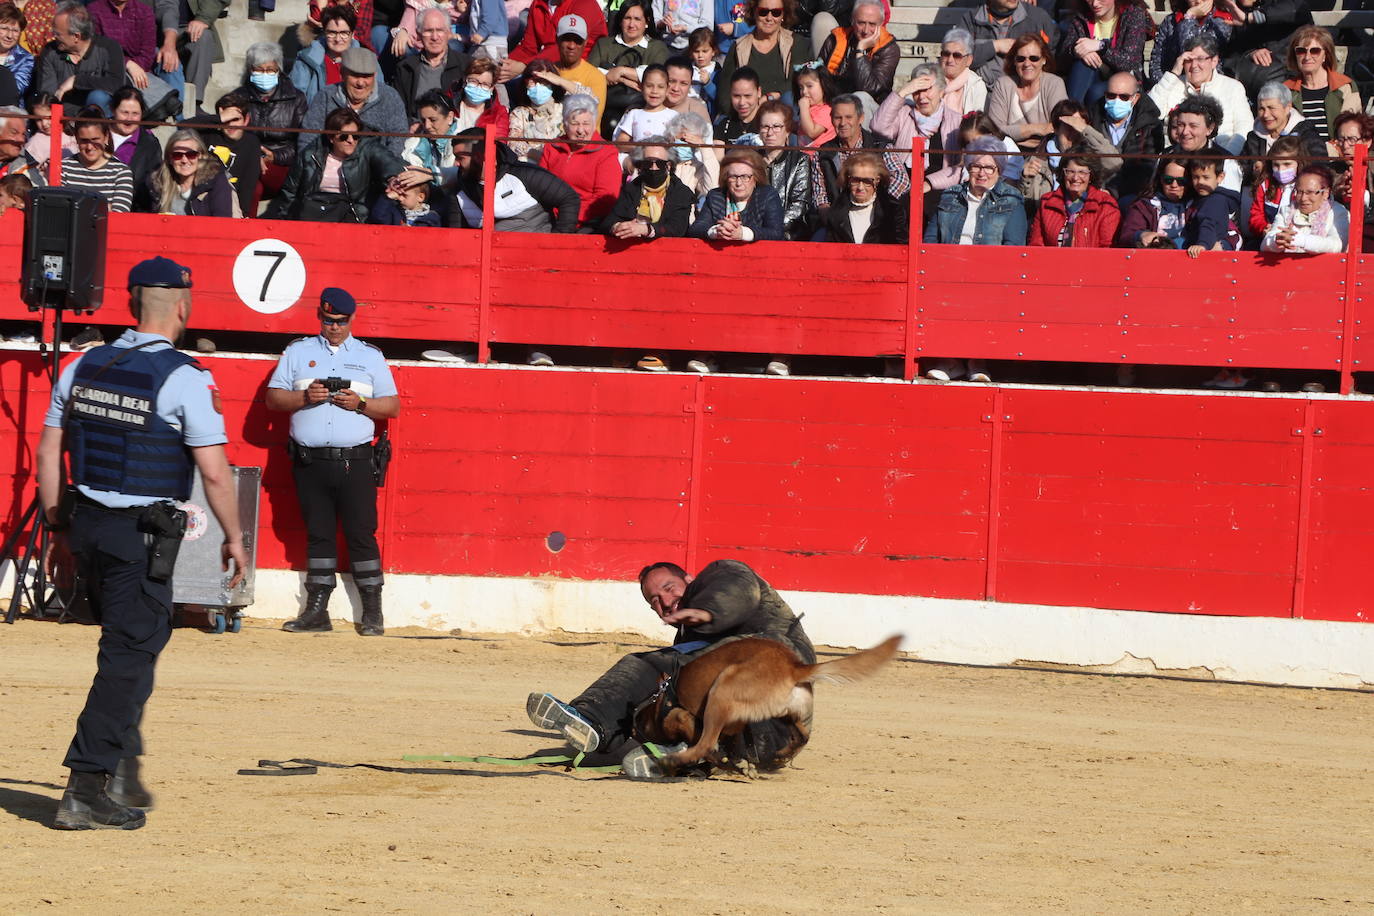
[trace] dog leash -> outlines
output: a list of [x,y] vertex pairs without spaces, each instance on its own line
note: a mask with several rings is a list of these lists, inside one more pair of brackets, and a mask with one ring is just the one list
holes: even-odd
[[[282,776],[315,775],[320,768],[342,769],[361,768],[384,772],[424,775],[451,775],[456,771],[449,769],[428,767],[403,767],[366,763],[337,763],[305,758],[294,758],[283,761],[261,759],[256,768],[244,768],[237,770],[237,775],[252,776]],[[524,758],[507,758],[485,755],[474,756],[458,755],[403,755],[402,760],[408,762],[472,763],[513,767],[536,766],[588,773],[607,772],[620,772],[621,765],[585,766],[581,763],[585,755],[579,752],[576,756],[560,755],[537,755]],[[485,775],[479,771],[457,771]]]

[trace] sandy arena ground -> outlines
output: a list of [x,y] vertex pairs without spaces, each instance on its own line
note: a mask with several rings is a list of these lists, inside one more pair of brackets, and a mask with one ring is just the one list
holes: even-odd
[[0,913],[31,913],[646,913],[1026,913],[1350,913],[1374,911],[1374,878],[1366,861],[1374,840],[1374,695],[1036,671],[968,669],[901,660],[865,684],[819,687],[816,735],[793,769],[771,778],[647,784],[545,769],[445,764],[442,776],[340,768],[284,778],[235,775],[266,757],[397,765],[406,753],[524,755],[555,744],[524,719],[523,698],[536,687],[571,696],[636,643],[613,637],[545,640],[405,631],[366,641],[347,631],[296,637],[254,620],[236,637],[179,629],[164,657],[146,723],[148,778],[159,802],[141,831],[58,832],[47,828],[67,772],[59,766],[94,667],[95,628],[25,621],[0,629],[0,722],[5,742],[0,793]]

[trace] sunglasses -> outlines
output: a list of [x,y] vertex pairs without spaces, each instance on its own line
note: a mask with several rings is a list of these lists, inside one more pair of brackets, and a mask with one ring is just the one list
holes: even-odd
[[1019,55],[1014,58],[1014,62],[1018,63],[1025,62],[1039,62],[1043,59],[1041,55]]
[[876,188],[879,183],[879,179],[871,177],[854,176],[850,176],[847,180],[850,185],[858,185],[870,188]]
[[197,150],[179,149],[173,149],[168,152],[168,158],[172,161],[179,161],[183,160],[196,161],[200,158],[201,153]]
[[1104,98],[1111,100],[1129,101],[1133,97],[1134,93],[1116,93],[1106,92]]
[[1302,48],[1298,48],[1294,49],[1295,55],[1302,56],[1308,55],[1313,56],[1324,54],[1324,48],[1317,46],[1316,47]]
[[1188,179],[1184,176],[1176,176],[1162,175],[1160,178],[1161,184],[1166,185],[1181,185],[1186,184]]
[[641,171],[655,171],[666,170],[669,166],[667,160],[652,158],[640,159],[634,163],[636,168]]
[[320,320],[325,324],[332,325],[341,325],[350,323],[352,316],[331,316],[320,309],[319,316]]
[[782,8],[758,8],[756,11],[756,17],[763,18],[783,18],[784,12]]
[[335,140],[339,142],[350,143],[354,143],[358,142],[360,138],[354,133],[342,132],[335,135]]
[[964,59],[970,55],[958,52],[946,51],[941,51],[939,55],[939,59],[960,60]]

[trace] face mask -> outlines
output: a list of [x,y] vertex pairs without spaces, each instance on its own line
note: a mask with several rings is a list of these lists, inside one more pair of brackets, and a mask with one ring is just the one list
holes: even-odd
[[676,159],[681,162],[691,161],[694,157],[694,148],[683,146],[674,146],[673,152]]
[[1105,103],[1105,110],[1109,117],[1114,121],[1118,121],[1122,120],[1128,116],[1133,108],[1132,104],[1128,101],[1117,99],[1108,99]]
[[656,190],[664,186],[669,181],[669,170],[644,171],[640,172],[642,186],[652,190]]
[[279,73],[274,72],[270,73],[255,72],[250,73],[250,81],[255,87],[261,91],[267,92],[275,89],[278,84],[279,78]]
[[465,84],[464,91],[464,97],[470,104],[477,105],[482,105],[489,101],[493,95],[493,89],[472,84]]
[[526,95],[531,104],[537,107],[545,104],[551,100],[553,96],[553,89],[544,83],[531,83],[526,88]]
[[1282,169],[1276,169],[1274,173],[1276,179],[1280,184],[1285,185],[1292,183],[1296,179],[1297,168],[1284,168]]

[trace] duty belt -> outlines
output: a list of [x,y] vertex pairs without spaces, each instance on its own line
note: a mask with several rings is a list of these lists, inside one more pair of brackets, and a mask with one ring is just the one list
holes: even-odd
[[300,452],[316,460],[334,460],[338,461],[365,458],[369,458],[373,455],[374,447],[368,444],[345,448],[331,447],[310,447],[298,446]]
[[110,507],[103,504],[81,492],[77,490],[74,504],[95,509],[109,514],[139,517],[148,509],[149,505],[129,507]]

